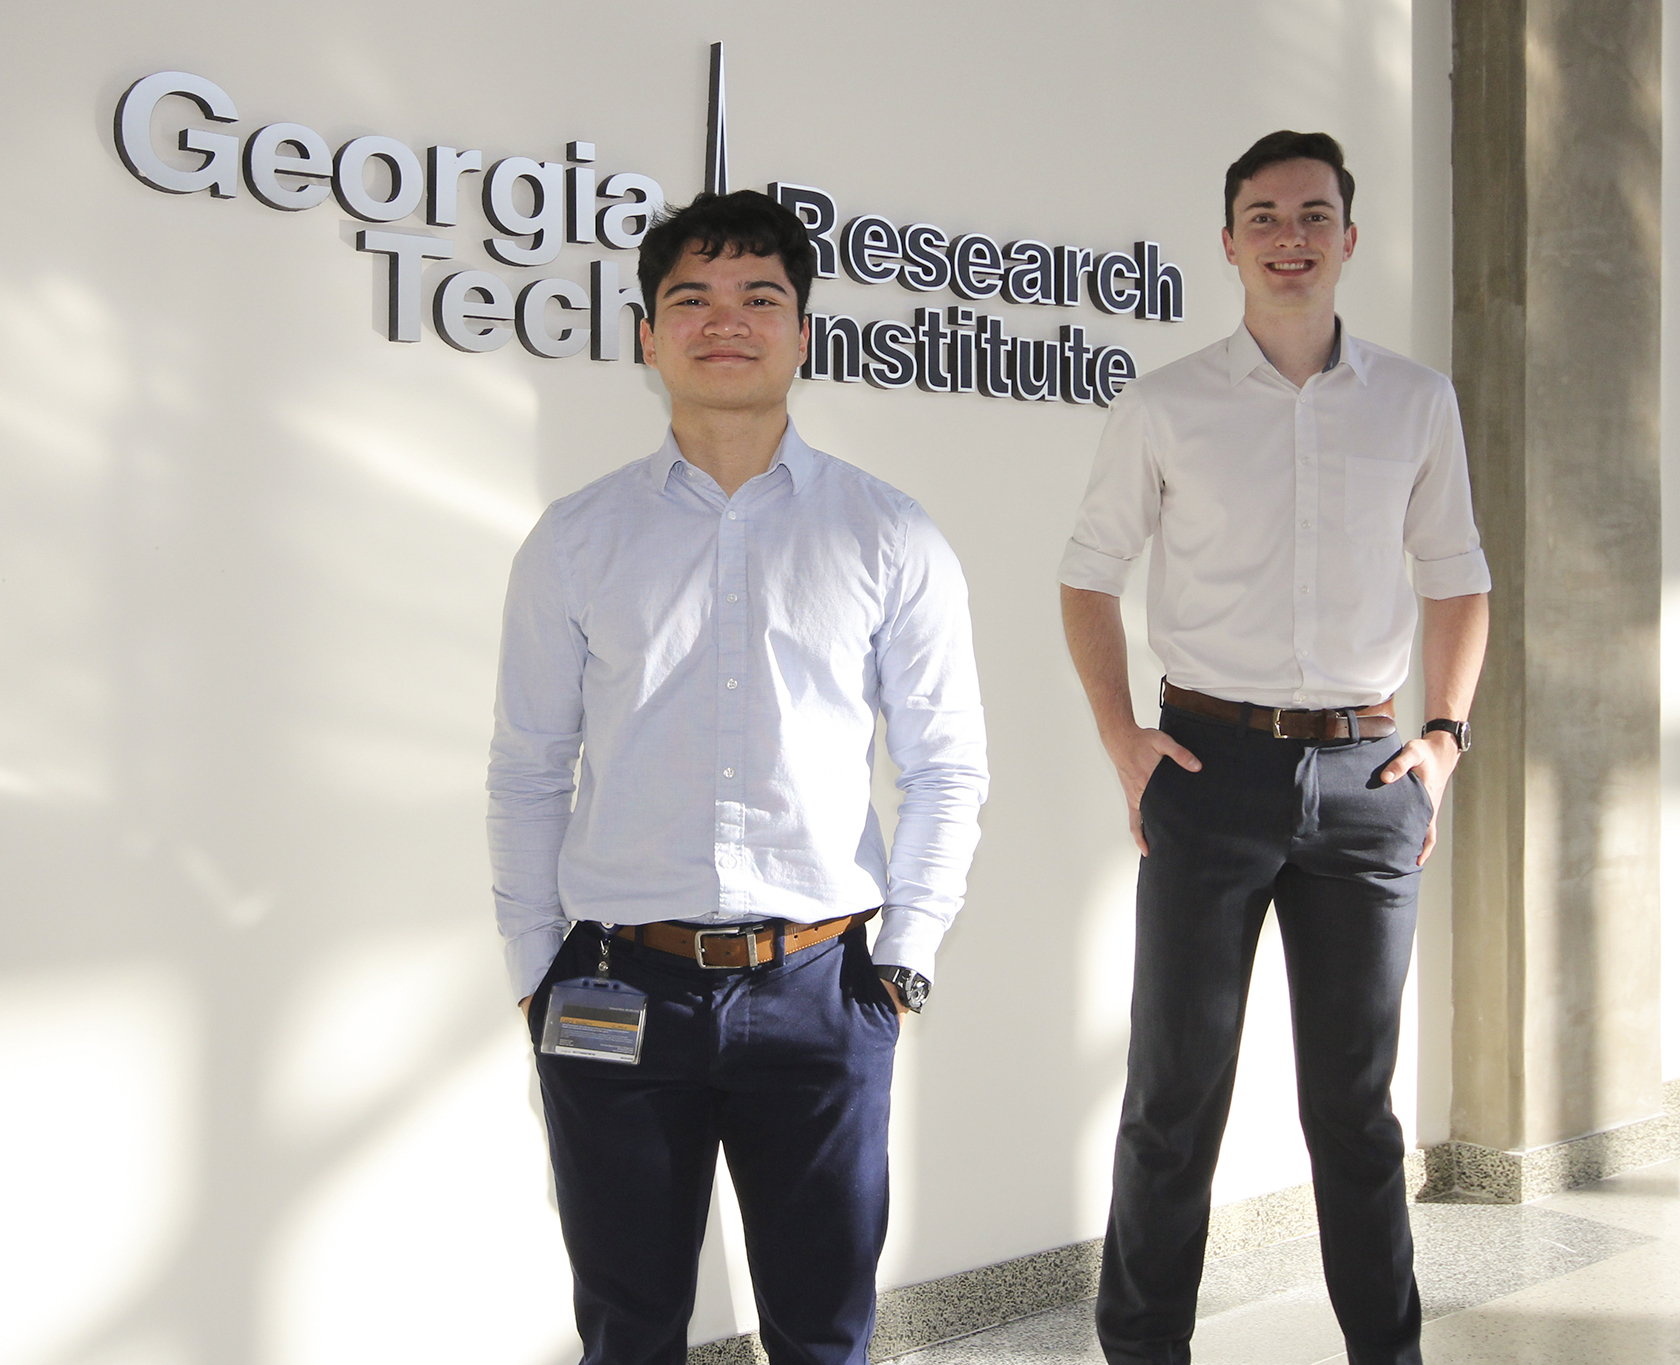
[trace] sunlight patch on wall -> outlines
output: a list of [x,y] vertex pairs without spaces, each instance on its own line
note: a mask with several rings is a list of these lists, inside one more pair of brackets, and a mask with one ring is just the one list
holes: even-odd
[[695,1310],[689,1324],[687,1341],[692,1345],[758,1330],[758,1317],[746,1251],[743,1219],[728,1167],[720,1152],[698,1272]]
[[412,929],[400,939],[381,933],[336,951],[281,1005],[275,1063],[264,1097],[265,1120],[280,1139],[303,1143],[330,1137],[424,1072],[428,1062],[460,1026],[462,1014],[476,996],[477,976],[462,971],[463,962],[473,962],[484,935],[476,929],[425,934]]
[[262,1365],[363,1365],[390,1360],[415,1365],[494,1361],[499,1365],[546,1365],[580,1348],[571,1324],[570,1283],[557,1221],[544,1195],[546,1155],[541,1131],[525,1103],[530,1047],[515,1023],[467,1065],[441,1077],[423,1100],[385,1126],[299,1200],[273,1245],[262,1288]]
[[919,1227],[918,1166],[916,1158],[920,1138],[918,1100],[919,1051],[915,1034],[919,1022],[913,1018],[906,1020],[895,1057],[891,1104],[892,1110],[888,1138],[888,1157],[891,1180],[889,1228],[878,1268],[878,1281],[883,1284],[903,1284],[910,1278],[909,1269],[919,1239],[925,1241],[925,1229]]
[[1111,1201],[1115,1148],[1122,1110],[1126,1079],[1123,1068],[1090,1106],[1079,1134],[1076,1152],[1076,1215],[1080,1220],[1080,1231],[1085,1236],[1102,1236],[1107,1209]]
[[1117,1065],[1123,1063],[1129,1035],[1130,1005],[1135,929],[1135,889],[1139,857],[1128,835],[1125,846],[1116,850],[1100,873],[1093,879],[1083,919],[1082,943],[1076,958],[1077,1037],[1081,1055],[1091,1057],[1114,1056]]
[[178,974],[159,964],[134,964],[10,978],[0,985],[0,1085],[9,1119],[0,1126],[0,1277],[7,1307],[0,1315],[0,1363],[34,1365],[66,1349],[145,1293],[165,1269],[191,1210],[197,1098],[193,1082],[199,1044],[186,986]]
[[305,441],[353,465],[382,484],[429,507],[508,539],[523,539],[542,509],[534,494],[523,496],[499,489],[470,466],[477,452],[494,448],[500,466],[508,449],[522,450],[532,445],[535,416],[534,403],[527,386],[496,385],[484,375],[475,380],[480,404],[456,394],[454,403],[396,407],[371,400],[368,394],[334,395],[279,411],[279,424]]
[[1294,1061],[1286,972],[1276,914],[1267,915],[1257,947],[1229,1121],[1213,1184],[1213,1202],[1218,1205],[1306,1182],[1312,1176],[1296,1113]]
[[[1660,658],[1661,734],[1666,738],[1680,734],[1680,578],[1667,578],[1663,584],[1662,593]],[[1680,785],[1680,771],[1670,771],[1666,776],[1668,784]]]

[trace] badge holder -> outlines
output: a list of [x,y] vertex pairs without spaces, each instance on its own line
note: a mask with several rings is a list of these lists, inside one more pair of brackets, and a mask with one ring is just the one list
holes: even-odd
[[610,978],[610,939],[603,935],[596,975],[556,983],[551,990],[539,1049],[542,1053],[630,1065],[638,1064],[646,1014],[646,994]]

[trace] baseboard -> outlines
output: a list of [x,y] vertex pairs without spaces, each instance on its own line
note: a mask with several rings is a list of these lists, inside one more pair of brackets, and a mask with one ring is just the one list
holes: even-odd
[[1494,1203],[1524,1203],[1651,1163],[1680,1157],[1680,1078],[1664,1083],[1664,1113],[1596,1133],[1523,1151],[1504,1151],[1455,1140],[1427,1150],[1428,1175],[1425,1187],[1417,1196],[1420,1200],[1474,1199]]
[[[1035,1253],[922,1283],[880,1291],[877,1324],[870,1351],[871,1360],[882,1360],[1095,1296],[1102,1242],[1094,1239]],[[1210,1220],[1207,1255],[1212,1260],[1317,1232],[1311,1184],[1266,1193],[1213,1208]],[[766,1358],[755,1334],[744,1334],[691,1347],[688,1365],[764,1365]],[[1424,1182],[1423,1153],[1408,1155],[1408,1186],[1415,1188]]]
[[[1091,1239],[920,1283],[881,1291],[870,1359],[881,1360],[1095,1296],[1101,1241]],[[1472,1198],[1498,1202],[1523,1202],[1639,1166],[1680,1156],[1680,1079],[1666,1082],[1664,1115],[1529,1152],[1507,1153],[1455,1141],[1406,1154],[1407,1190],[1419,1201]],[[1317,1232],[1311,1184],[1304,1184],[1215,1207],[1210,1218],[1207,1257],[1215,1260]],[[755,1332],[691,1347],[687,1365],[765,1365],[766,1359]]]

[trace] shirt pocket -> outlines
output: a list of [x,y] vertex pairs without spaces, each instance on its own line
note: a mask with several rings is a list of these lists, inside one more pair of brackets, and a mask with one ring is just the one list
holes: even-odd
[[1415,474],[1413,466],[1408,461],[1348,456],[1344,466],[1344,526],[1348,539],[1358,545],[1386,550],[1402,546],[1405,520]]

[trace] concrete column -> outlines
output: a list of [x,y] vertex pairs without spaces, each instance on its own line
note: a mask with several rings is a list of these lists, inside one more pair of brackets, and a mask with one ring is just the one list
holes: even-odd
[[1495,581],[1490,656],[1474,712],[1476,746],[1454,778],[1454,1137],[1510,1154],[1599,1133],[1661,1112],[1658,850],[1660,816],[1658,701],[1660,570],[1659,433],[1661,0],[1456,0],[1454,19],[1454,376],[1462,405],[1479,517]]

